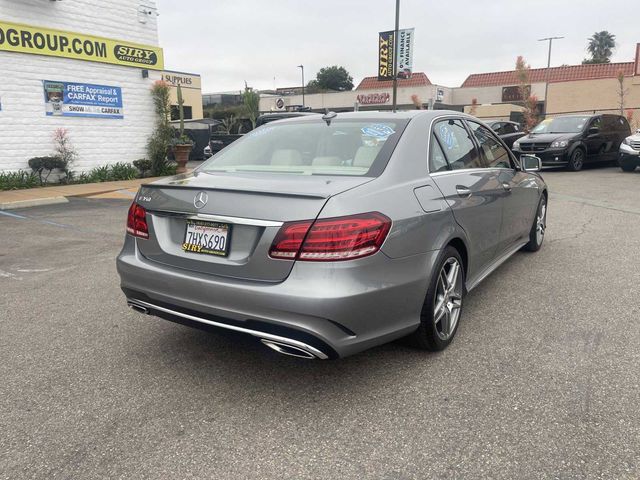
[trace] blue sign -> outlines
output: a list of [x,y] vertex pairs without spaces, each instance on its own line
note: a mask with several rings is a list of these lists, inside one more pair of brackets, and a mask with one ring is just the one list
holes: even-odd
[[120,119],[124,118],[123,109],[122,92],[120,87],[68,82],[51,81],[45,80],[43,82],[46,110],[46,116],[65,116],[86,117]]

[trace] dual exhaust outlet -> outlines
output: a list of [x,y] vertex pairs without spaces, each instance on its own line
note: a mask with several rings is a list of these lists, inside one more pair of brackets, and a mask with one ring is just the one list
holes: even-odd
[[299,341],[240,327],[225,324],[197,317],[139,301],[128,301],[127,304],[133,310],[139,313],[147,315],[151,314],[151,307],[183,318],[217,327],[249,334],[260,339],[261,343],[280,354],[305,359],[327,359],[328,356],[316,348]]

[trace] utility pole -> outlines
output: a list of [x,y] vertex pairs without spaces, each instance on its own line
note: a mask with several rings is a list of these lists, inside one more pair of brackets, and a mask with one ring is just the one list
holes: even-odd
[[397,80],[398,76],[397,67],[397,50],[398,46],[399,26],[399,18],[400,0],[396,0],[395,21],[394,39],[393,58],[393,83],[392,102],[392,106],[393,112],[396,112],[397,100]]
[[299,65],[298,68],[301,68],[302,82],[302,97],[303,109],[305,106],[305,91],[304,72],[304,67],[303,65]]
[[548,90],[550,69],[550,65],[552,46],[553,40],[562,39],[565,37],[549,37],[541,39],[537,41],[549,41],[548,52],[548,59],[547,68],[545,74],[545,88],[544,107],[543,114],[546,119],[548,100]]

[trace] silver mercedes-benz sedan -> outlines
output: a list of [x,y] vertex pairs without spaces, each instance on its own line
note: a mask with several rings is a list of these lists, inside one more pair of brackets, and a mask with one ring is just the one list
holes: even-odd
[[317,115],[279,121],[260,127],[212,157],[191,173],[162,180],[141,187],[128,213],[125,244],[116,262],[123,290],[133,310],[192,326],[219,328],[249,334],[279,353],[301,357],[325,359],[345,356],[409,335],[416,346],[430,350],[444,350],[456,334],[466,294],[519,249],[535,251],[541,247],[546,227],[547,188],[539,173],[540,159],[524,154],[518,161],[493,132],[472,116],[448,111],[412,111],[395,113],[364,112]]

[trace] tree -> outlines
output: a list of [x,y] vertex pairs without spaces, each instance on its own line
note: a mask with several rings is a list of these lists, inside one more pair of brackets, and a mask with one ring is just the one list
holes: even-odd
[[478,102],[477,98],[473,97],[472,100],[469,111],[469,115],[474,116],[475,116],[477,112]]
[[518,56],[516,62],[515,70],[519,85],[519,91],[523,106],[524,126],[525,132],[529,132],[538,122],[537,97],[531,94],[530,75],[530,66],[527,64],[522,56]]
[[617,92],[619,100],[619,107],[620,115],[623,116],[624,114],[625,97],[629,90],[624,88],[624,71],[621,69],[619,69],[616,76],[618,83],[617,88]]
[[599,32],[595,32],[588,40],[587,50],[591,56],[591,58],[583,60],[582,64],[589,64],[610,63],[610,58],[612,55],[616,45],[615,38],[617,37],[607,31],[603,31]]
[[152,163],[151,171],[154,176],[159,176],[164,174],[168,167],[167,158],[167,153],[174,135],[174,130],[170,123],[170,87],[165,81],[156,81],[151,90],[156,116],[156,121],[155,130],[149,138],[147,144],[147,154]]
[[317,88],[319,90],[348,91],[353,90],[353,79],[344,67],[335,66],[325,67],[320,69],[316,76],[316,79],[309,82],[308,88],[312,90]]
[[252,125],[252,128],[255,128],[256,124],[257,117],[259,116],[259,102],[260,98],[259,94],[246,84],[245,80],[245,89],[242,95],[245,112]]
[[309,81],[306,87],[305,88],[305,92],[308,94],[320,93],[323,89],[319,87],[318,81],[314,79],[314,80]]

